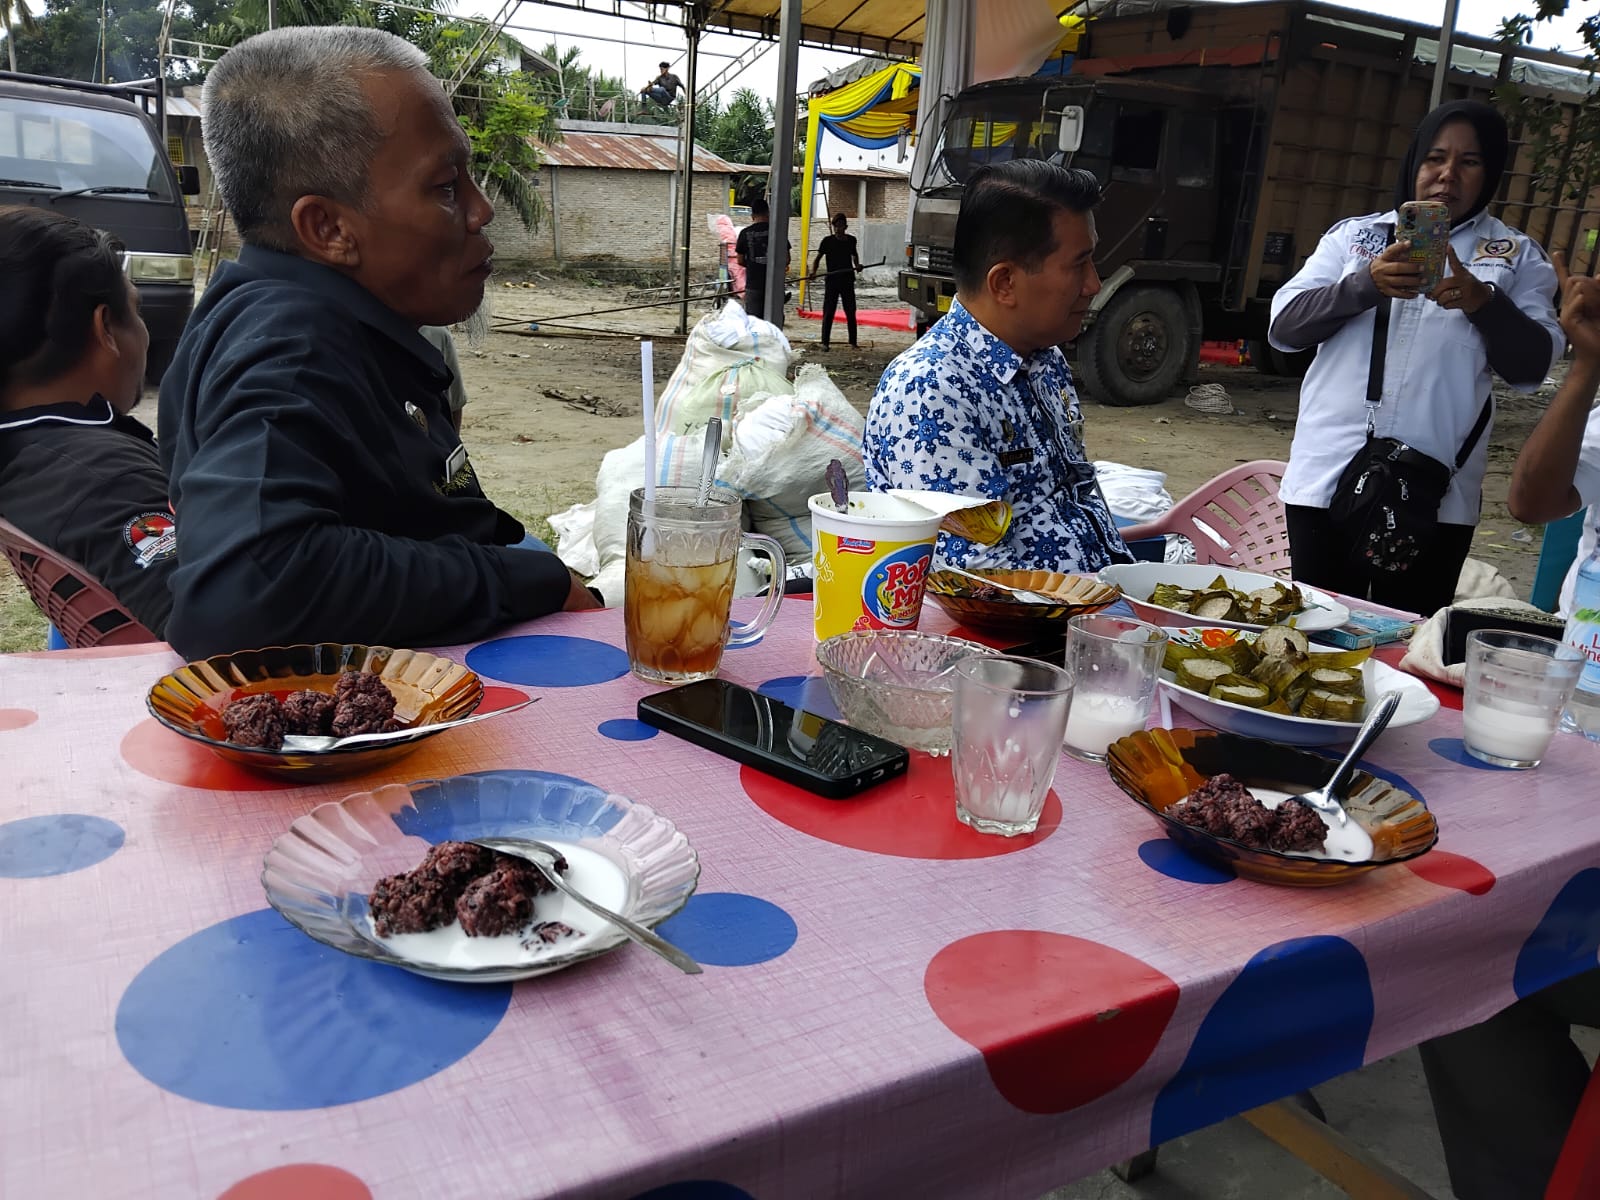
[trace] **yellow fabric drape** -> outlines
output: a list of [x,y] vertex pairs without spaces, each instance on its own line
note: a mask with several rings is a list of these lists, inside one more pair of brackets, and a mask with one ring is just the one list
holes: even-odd
[[[798,291],[798,307],[805,307],[811,250],[810,233],[813,199],[820,152],[821,118],[848,118],[837,123],[841,128],[858,136],[887,143],[912,127],[915,117],[920,68],[915,64],[897,63],[808,102],[806,142],[807,153],[802,186],[800,238],[804,265]],[[876,104],[871,103],[878,96],[884,97]]]

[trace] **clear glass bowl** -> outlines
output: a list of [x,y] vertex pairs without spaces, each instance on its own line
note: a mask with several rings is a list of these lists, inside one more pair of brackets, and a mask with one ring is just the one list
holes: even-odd
[[995,653],[987,647],[957,637],[913,631],[870,630],[846,632],[823,641],[817,648],[817,657],[833,700],[848,724],[910,748],[941,756],[949,752],[952,739],[952,704],[956,664],[968,657]]

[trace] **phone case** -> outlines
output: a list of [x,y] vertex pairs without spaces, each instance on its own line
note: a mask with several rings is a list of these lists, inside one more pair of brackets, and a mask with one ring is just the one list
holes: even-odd
[[1421,265],[1424,269],[1418,291],[1425,293],[1432,290],[1444,276],[1446,255],[1451,230],[1450,213],[1447,205],[1434,201],[1411,201],[1400,205],[1396,241],[1410,243],[1410,260]]
[[[909,764],[909,753],[902,747],[812,713],[803,714],[820,722],[823,730],[839,730],[848,736],[865,737],[882,744],[888,753],[885,759],[846,776],[832,776],[695,722],[663,705],[669,692],[639,700],[636,711],[639,720],[737,762],[750,766],[803,789],[830,799],[846,799],[867,788],[905,773]],[[802,711],[772,700],[773,707],[788,713]]]

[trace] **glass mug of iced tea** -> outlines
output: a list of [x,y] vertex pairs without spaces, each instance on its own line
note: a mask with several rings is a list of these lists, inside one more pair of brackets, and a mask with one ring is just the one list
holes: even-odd
[[[626,548],[625,621],[627,655],[634,675],[654,683],[683,683],[715,676],[725,647],[745,645],[760,637],[774,619],[782,594],[787,567],[782,546],[768,536],[742,532],[742,501],[730,492],[713,489],[705,506],[696,506],[697,489],[689,487],[656,488],[653,519],[647,525],[642,488],[630,495]],[[769,555],[774,569],[764,607],[752,623],[731,625],[729,616],[735,583],[737,553],[742,545]]]

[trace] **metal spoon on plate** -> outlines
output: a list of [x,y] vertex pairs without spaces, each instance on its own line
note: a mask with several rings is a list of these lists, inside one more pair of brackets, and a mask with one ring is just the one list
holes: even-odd
[[513,705],[448,721],[408,727],[396,730],[342,736],[289,734],[283,738],[282,751],[289,752],[323,751],[402,740],[423,733],[430,733],[458,727],[510,714],[537,702],[542,697],[534,697]]
[[692,957],[646,928],[598,904],[573,888],[555,871],[554,864],[561,856],[555,848],[534,839],[502,837],[468,839],[473,844],[527,860],[555,887],[597,915],[614,925],[634,941],[657,954],[684,972],[691,974],[704,973]]
[[955,574],[992,588],[1011,594],[1028,603],[1058,606],[1069,602],[1057,597],[1052,597],[1044,594],[1009,586],[965,570],[946,561],[939,566],[938,570],[947,570]]
[[1354,773],[1357,761],[1389,724],[1402,698],[1400,690],[1391,690],[1385,694],[1368,715],[1346,755],[1324,786],[1311,792],[1289,797],[1290,800],[1300,800],[1310,807],[1335,819],[1340,826],[1346,825],[1349,819],[1339,799]]

